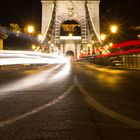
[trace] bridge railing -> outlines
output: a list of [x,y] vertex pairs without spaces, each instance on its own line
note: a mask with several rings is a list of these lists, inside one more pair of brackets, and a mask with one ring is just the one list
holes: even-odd
[[1,72],[5,71],[4,72],[8,71],[21,70],[34,69],[35,69],[39,66],[35,64],[15,64],[13,65],[0,65],[0,72]]
[[[121,55],[114,57],[106,57],[94,58],[90,59],[90,62],[94,64],[105,66],[118,67],[129,69],[130,67],[130,69],[133,68],[140,68],[140,54],[131,54],[127,55]],[[116,65],[113,64],[117,63],[116,64]]]

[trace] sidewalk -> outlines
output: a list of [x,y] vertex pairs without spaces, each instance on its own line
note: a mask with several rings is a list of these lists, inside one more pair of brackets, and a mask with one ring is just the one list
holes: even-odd
[[140,66],[139,68],[130,68],[123,66],[105,66],[92,63],[86,62],[81,62],[79,63],[84,63],[94,65],[97,67],[102,68],[114,69],[123,70],[135,70],[139,71],[140,70]]
[[[121,67],[115,67],[109,66],[105,66],[105,67],[110,69],[114,69],[127,70],[138,70],[139,72],[140,68],[133,68]],[[104,66],[103,65],[103,67],[104,67]]]

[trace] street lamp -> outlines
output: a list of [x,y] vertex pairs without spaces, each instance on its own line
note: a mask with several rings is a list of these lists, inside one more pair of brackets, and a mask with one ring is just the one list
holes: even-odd
[[34,26],[30,25],[28,26],[27,27],[27,32],[31,34],[31,32],[32,34],[35,30]]
[[107,35],[105,34],[101,34],[100,37],[103,42],[105,40]]
[[35,50],[36,48],[36,46],[34,45],[32,45],[32,49]]
[[112,42],[110,43],[109,44],[110,47],[114,45],[113,44]]
[[89,43],[88,42],[87,47],[91,47],[93,45]]
[[74,35],[71,33],[69,33],[69,37],[72,37]]
[[51,47],[54,47],[54,44],[51,44]]
[[109,49],[109,46],[107,45],[104,47],[107,49]]
[[118,29],[119,28],[115,25],[112,25],[110,28],[110,29],[112,33],[116,33]]
[[40,33],[38,36],[38,41],[42,41],[43,37],[42,33],[41,35]]

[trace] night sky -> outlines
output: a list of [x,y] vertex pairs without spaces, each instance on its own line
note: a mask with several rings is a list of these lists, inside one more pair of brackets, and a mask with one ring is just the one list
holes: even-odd
[[[140,26],[140,13],[139,8],[140,4],[140,0],[101,0],[100,7],[100,16],[101,32],[107,32],[109,24],[114,23],[118,24],[120,27],[120,34],[122,34],[124,38],[124,40],[128,38],[128,39],[134,38],[132,34],[136,34],[140,33],[140,31],[135,31],[135,33],[131,31],[135,26]],[[29,1],[23,0],[2,0],[0,3],[0,24],[3,26],[7,26],[11,23],[16,23],[23,27],[29,23],[33,23],[36,27],[38,32],[40,31],[41,25],[41,4],[40,0],[27,0]],[[9,39],[5,41],[5,45],[13,46],[12,42],[9,37]],[[128,37],[128,34],[125,33],[128,32],[129,34],[129,30],[131,35]],[[23,47],[25,44],[25,40],[20,40],[24,42]],[[20,45],[17,42],[16,45]],[[18,42],[18,39],[15,41]]]

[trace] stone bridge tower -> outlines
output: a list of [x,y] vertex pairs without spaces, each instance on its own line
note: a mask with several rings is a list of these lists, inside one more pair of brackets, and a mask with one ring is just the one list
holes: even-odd
[[[73,54],[76,58],[82,53],[87,53],[87,52],[91,54],[96,47],[101,43],[100,40],[99,33],[100,35],[99,16],[99,6],[100,0],[54,0],[41,0],[42,4],[42,33],[49,43],[49,50],[65,54],[72,52]],[[76,32],[75,29],[76,26],[80,28],[77,30],[80,30],[78,35],[73,35],[76,33],[71,34],[70,36],[62,33],[63,31],[61,30],[65,29],[69,34],[72,30],[71,29]]]

